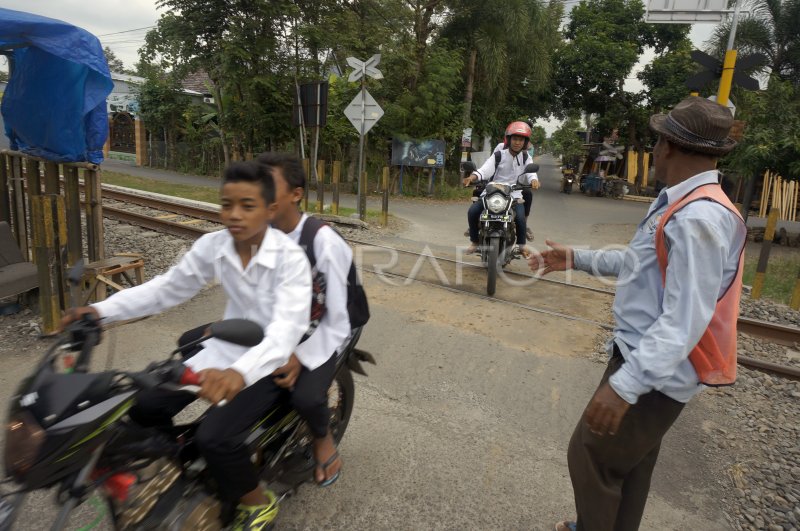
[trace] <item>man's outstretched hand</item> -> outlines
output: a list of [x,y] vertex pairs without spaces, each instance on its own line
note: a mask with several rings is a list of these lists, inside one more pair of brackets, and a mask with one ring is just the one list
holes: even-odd
[[555,271],[563,271],[574,268],[572,248],[556,243],[550,240],[546,240],[546,244],[551,248],[540,253],[533,253],[528,260],[529,267],[535,272],[539,272],[541,269],[543,275]]

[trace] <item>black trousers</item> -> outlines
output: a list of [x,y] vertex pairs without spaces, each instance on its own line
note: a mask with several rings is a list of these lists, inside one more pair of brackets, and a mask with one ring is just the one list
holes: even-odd
[[[241,391],[227,405],[210,408],[201,422],[195,438],[199,451],[206,461],[209,471],[217,482],[221,499],[232,501],[239,500],[243,495],[257,488],[259,480],[258,471],[250,459],[250,454],[245,442],[254,424],[260,420],[268,409],[274,405],[286,391],[275,384],[272,377],[268,376]],[[192,393],[156,389],[140,392],[136,398],[136,404],[129,412],[130,417],[139,424],[146,426],[164,427],[172,425],[172,417],[197,398]]]
[[[657,460],[662,439],[682,411],[684,405],[656,390],[639,397],[638,402],[627,410],[616,435],[599,437],[590,432],[584,415],[580,418],[570,441],[568,452],[568,464],[574,492],[577,512],[577,529],[589,531],[633,531],[638,530],[648,496],[652,472]],[[625,362],[617,347],[601,380],[601,386]]]
[[[323,437],[327,434],[330,422],[330,415],[327,392],[335,375],[336,363],[336,355],[332,355],[325,363],[313,370],[303,367],[291,392],[291,405],[308,424],[312,433],[316,437]],[[186,331],[179,339],[178,346],[182,347],[202,337],[208,324]],[[203,346],[198,346],[182,350],[183,359],[188,359],[201,350]]]
[[522,194],[524,202],[524,210],[526,218],[529,217],[531,210],[532,206],[533,196],[532,190],[528,189],[523,189]]

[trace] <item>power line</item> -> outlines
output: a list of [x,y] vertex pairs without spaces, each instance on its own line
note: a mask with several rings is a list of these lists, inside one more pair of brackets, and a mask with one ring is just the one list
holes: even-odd
[[156,27],[155,25],[127,30],[115,32],[99,35],[96,36],[99,37],[103,37],[120,34],[124,33],[128,33],[138,31],[149,29]]

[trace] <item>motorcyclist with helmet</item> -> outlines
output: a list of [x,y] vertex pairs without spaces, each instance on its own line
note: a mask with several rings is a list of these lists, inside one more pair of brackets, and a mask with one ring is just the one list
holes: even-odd
[[[462,181],[465,187],[476,181],[495,181],[499,183],[512,185],[516,184],[526,164],[525,151],[530,143],[531,129],[527,123],[520,121],[516,121],[509,124],[505,132],[505,148],[500,151],[499,165],[493,155],[487,158],[483,165]],[[517,252],[523,255],[527,255],[528,251],[525,245],[526,239],[526,219],[522,191],[516,190],[512,192],[512,197],[516,200],[514,204],[516,232]],[[483,206],[482,201],[474,201],[468,211],[469,235],[471,246],[466,250],[467,254],[475,253],[478,249],[479,234],[478,225]],[[527,173],[523,181],[529,183],[534,190],[539,188],[539,181],[536,173]]]

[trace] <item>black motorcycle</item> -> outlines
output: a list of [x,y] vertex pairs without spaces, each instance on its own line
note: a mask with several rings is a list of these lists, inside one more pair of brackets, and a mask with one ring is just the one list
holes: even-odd
[[574,169],[570,166],[564,166],[562,169],[562,183],[561,191],[567,194],[571,194],[574,182],[575,182],[575,174]]
[[[11,529],[27,492],[54,487],[60,509],[51,530],[63,530],[71,511],[94,493],[99,493],[108,505],[116,529],[220,530],[232,520],[236,507],[217,498],[216,487],[193,440],[202,416],[189,424],[177,425],[167,432],[153,428],[142,428],[126,416],[140,391],[154,388],[198,392],[196,376],[178,358],[179,348],[165,361],[152,363],[142,372],[109,371],[91,374],[88,370],[93,350],[100,340],[100,326],[86,315],[70,325],[12,396],[5,440],[6,491],[10,484],[12,491],[0,495],[0,531]],[[313,477],[312,436],[306,424],[288,404],[288,400],[265,412],[262,420],[255,424],[247,441],[262,478],[279,496],[279,500]],[[362,331],[358,328],[338,355],[334,380],[329,393],[332,433],[337,445],[346,431],[353,407],[354,387],[351,371],[365,374],[360,362],[375,362],[370,354],[355,348]],[[211,324],[208,335],[197,342],[213,337],[243,346],[254,346],[263,340],[263,329],[251,321],[232,319]]]
[[[513,251],[516,239],[515,211],[513,207],[515,199],[511,197],[514,190],[530,189],[531,185],[518,181],[523,175],[538,172],[539,166],[534,163],[529,163],[525,167],[516,184],[510,185],[492,181],[485,184],[485,195],[474,200],[482,200],[483,210],[480,217],[479,230],[479,248],[481,260],[488,270],[487,283],[487,294],[491,296],[495,294],[498,269],[504,268],[513,259],[518,257]],[[469,175],[476,170],[475,163],[468,161],[463,164],[464,175]],[[479,185],[484,184],[478,181]]]

